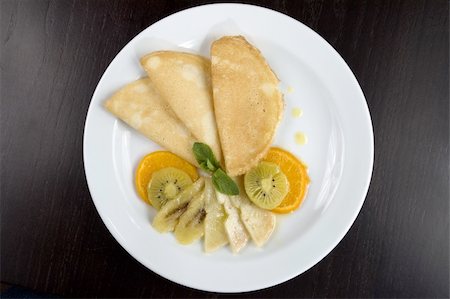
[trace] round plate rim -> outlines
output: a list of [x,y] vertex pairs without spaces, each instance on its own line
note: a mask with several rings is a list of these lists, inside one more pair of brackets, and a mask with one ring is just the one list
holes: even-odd
[[[263,289],[285,282],[301,274],[309,269],[319,262],[335,248],[349,230],[356,219],[361,209],[368,191],[373,170],[374,148],[373,126],[370,114],[364,94],[354,74],[339,53],[324,39],[317,33],[299,21],[291,17],[280,12],[256,5],[233,3],[217,3],[197,6],[182,10],[167,16],[152,24],[140,32],[121,49],[108,66],[100,79],[92,96],[86,117],[84,129],[83,142],[83,160],[87,184],[96,209],[105,225],[113,236],[124,249],[134,258],[147,268],[159,275],[184,286],[207,291],[228,293],[245,292]],[[202,9],[217,8],[221,6],[241,6],[250,7],[257,10],[263,10],[288,19],[304,29],[313,32],[315,36],[323,41],[334,52],[334,56],[342,62],[350,73],[358,90],[363,100],[365,118],[368,122],[364,125],[368,125],[369,145],[370,150],[367,156],[369,164],[369,168],[363,184],[364,195],[361,200],[359,206],[355,207],[352,219],[348,219],[346,227],[342,231],[340,235],[335,237],[335,242],[329,244],[328,248],[321,253],[319,257],[313,260],[307,265],[303,267],[294,273],[290,273],[284,277],[277,278],[270,283],[256,287],[234,289],[228,288],[212,288],[180,280],[165,274],[159,269],[153,269],[132,252],[127,247],[122,238],[118,235],[111,222],[107,221],[107,217],[99,207],[93,195],[94,188],[90,181],[88,172],[90,168],[86,162],[87,150],[86,133],[89,129],[89,125],[92,106],[92,101],[96,96],[101,81],[111,66],[124,50],[137,39],[138,39],[143,32],[152,27],[171,18],[175,18],[179,15],[188,13],[194,10]]]

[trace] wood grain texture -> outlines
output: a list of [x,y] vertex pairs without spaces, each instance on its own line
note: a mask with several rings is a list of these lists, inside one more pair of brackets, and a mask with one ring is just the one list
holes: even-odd
[[[1,141],[1,280],[40,291],[74,297],[159,297],[212,298],[233,296],[196,291],[172,283],[147,270],[125,252],[109,233],[98,216],[89,194],[84,174],[82,155],[83,126],[92,93],[105,69],[121,48],[138,33],[156,21],[179,10],[215,1],[68,0],[1,0],[1,107],[0,111]],[[361,213],[345,238],[326,258],[305,273],[281,285],[264,290],[238,295],[245,297],[449,297],[449,71],[448,2],[439,0],[350,1],[244,1],[278,10],[304,23],[320,34],[341,54],[355,74],[366,96],[372,117],[375,137],[375,165],[370,189]]]

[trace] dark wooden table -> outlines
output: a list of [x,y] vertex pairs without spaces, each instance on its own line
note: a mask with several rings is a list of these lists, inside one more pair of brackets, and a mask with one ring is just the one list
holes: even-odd
[[[138,33],[156,21],[179,10],[213,1],[57,0],[0,0],[1,12],[1,280],[39,291],[73,297],[222,297],[222,295],[191,290],[166,280],[146,269],[125,252],[109,233],[97,214],[86,184],[82,156],[83,125],[91,96],[103,72],[120,49]],[[339,245],[316,266],[294,279],[270,289],[239,295],[245,297],[449,297],[449,69],[448,2],[439,0],[419,1],[331,1],[249,1],[290,15],[318,32],[342,55],[358,79],[366,96],[372,117],[375,137],[375,165],[370,189],[363,208],[352,228]]]

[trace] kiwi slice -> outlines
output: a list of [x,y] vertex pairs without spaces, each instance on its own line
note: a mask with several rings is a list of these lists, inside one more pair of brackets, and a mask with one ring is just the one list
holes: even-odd
[[191,200],[187,209],[181,216],[177,225],[174,231],[175,236],[178,242],[184,245],[190,244],[199,239],[204,235],[204,222],[206,215],[204,193],[199,193]]
[[173,231],[178,222],[180,217],[185,213],[188,208],[189,204],[193,198],[203,190],[204,184],[204,179],[200,177],[197,181],[187,188],[176,197],[168,202],[158,212],[154,218],[152,224],[155,229],[161,233]]
[[289,184],[288,179],[277,164],[263,161],[258,164],[257,166],[252,169],[245,175],[244,182],[245,190],[250,200],[256,205],[264,209],[273,209],[279,205],[287,194],[289,190]]
[[167,203],[167,201],[174,198],[185,189],[192,184],[192,180],[187,173],[179,169],[172,167],[167,167],[153,173],[152,177],[149,183],[147,190],[149,199],[151,204],[158,210]]

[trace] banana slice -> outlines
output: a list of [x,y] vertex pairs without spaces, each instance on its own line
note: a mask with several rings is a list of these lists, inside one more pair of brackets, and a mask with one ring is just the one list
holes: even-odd
[[205,189],[204,193],[206,212],[205,224],[204,247],[205,252],[212,252],[217,250],[228,243],[228,239],[224,223],[226,219],[226,215],[223,206],[218,201],[211,182],[208,178],[205,182]]
[[159,211],[156,215],[154,219],[152,224],[155,229],[160,233],[173,231],[178,222],[180,217],[188,208],[189,204],[193,197],[195,195],[201,191],[204,186],[204,179],[200,177],[197,181],[181,193],[175,198],[167,202]]
[[201,238],[204,234],[204,224],[206,215],[204,195],[204,192],[197,194],[190,202],[186,211],[182,214],[176,227],[174,233],[176,238],[179,243],[185,245],[190,244],[196,241]]
[[226,213],[227,217],[224,224],[225,228],[231,248],[233,253],[237,253],[245,247],[248,241],[249,237],[244,225],[241,220],[239,215],[239,211],[234,207],[230,200],[228,196],[216,191],[217,200],[222,203]]
[[231,201],[234,206],[240,209],[240,218],[245,227],[254,243],[259,247],[263,246],[268,240],[272,234],[275,228],[276,222],[276,216],[271,212],[264,209],[258,207],[251,202],[247,197],[244,192],[241,191],[239,196],[230,196]]

